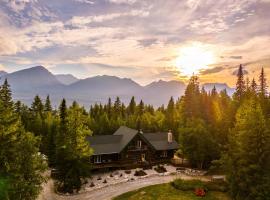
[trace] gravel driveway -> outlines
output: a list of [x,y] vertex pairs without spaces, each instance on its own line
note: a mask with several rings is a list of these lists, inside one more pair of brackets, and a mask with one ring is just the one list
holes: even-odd
[[179,175],[158,176],[154,176],[136,180],[124,183],[120,183],[115,185],[111,185],[107,187],[88,192],[84,192],[82,193],[70,196],[66,196],[58,195],[53,192],[53,184],[51,180],[44,187],[44,189],[38,200],[109,200],[116,196],[117,196],[123,193],[141,188],[146,186],[158,184],[167,183],[172,181],[177,178],[188,179],[197,179],[199,178],[203,180],[209,180],[208,178],[204,177],[194,177],[188,176],[181,174],[177,174]]

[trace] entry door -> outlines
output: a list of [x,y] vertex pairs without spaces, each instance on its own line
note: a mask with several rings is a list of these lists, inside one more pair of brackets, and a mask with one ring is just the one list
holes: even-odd
[[145,154],[141,154],[141,161],[144,162],[145,162]]

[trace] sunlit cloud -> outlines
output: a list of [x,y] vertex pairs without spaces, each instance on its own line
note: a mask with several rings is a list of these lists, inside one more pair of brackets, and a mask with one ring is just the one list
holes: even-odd
[[205,1],[201,0],[144,1],[128,0],[64,0],[55,1],[49,0],[2,0],[0,4],[0,64],[4,65],[6,70],[10,71],[34,64],[41,64],[55,71],[69,73],[64,70],[64,66],[79,66],[66,69],[78,76],[92,76],[96,74],[106,74],[132,78],[144,84],[156,80],[185,79],[194,73],[198,74],[202,81],[210,81],[215,82],[222,79],[232,85],[233,81],[230,77],[234,69],[230,68],[237,66],[241,63],[253,63],[246,66],[250,76],[254,76],[261,66],[254,66],[264,60],[263,65],[269,65],[270,51],[268,47],[270,40],[269,14],[270,4],[269,0],[241,0],[237,1],[229,0],[214,1],[210,0]]

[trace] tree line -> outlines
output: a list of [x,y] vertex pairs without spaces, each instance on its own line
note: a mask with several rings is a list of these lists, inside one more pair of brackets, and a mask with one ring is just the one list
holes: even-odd
[[[192,166],[198,168],[209,168],[215,166],[223,169],[227,174],[231,195],[236,199],[265,199],[269,196],[270,186],[270,146],[269,124],[270,114],[270,99],[268,94],[265,74],[262,68],[258,81],[245,79],[241,64],[238,71],[235,93],[230,97],[225,89],[219,92],[215,87],[210,91],[206,91],[200,84],[197,76],[192,76],[182,97],[178,99],[171,98],[167,105],[156,108],[141,101],[136,102],[135,97],[131,98],[130,103],[126,106],[118,97],[113,101],[109,98],[107,104],[93,104],[88,110],[74,101],[71,106],[67,106],[64,98],[57,110],[52,108],[49,95],[44,102],[39,96],[35,97],[32,104],[28,107],[19,101],[13,102],[11,98],[11,92],[7,81],[0,87],[0,131],[1,137],[0,144],[1,148],[0,161],[0,189],[6,192],[2,193],[11,200],[14,194],[17,199],[34,199],[40,190],[40,186],[44,179],[42,174],[46,168],[46,163],[51,168],[56,170],[57,189],[61,192],[75,192],[79,190],[85,178],[90,176],[90,170],[89,159],[93,151],[84,138],[91,135],[113,134],[122,125],[137,129],[141,129],[145,132],[152,132],[172,130],[175,138],[180,144],[178,154],[188,159]],[[20,180],[15,176],[23,176]],[[25,172],[31,174],[26,176]],[[28,158],[29,162],[25,162]]]

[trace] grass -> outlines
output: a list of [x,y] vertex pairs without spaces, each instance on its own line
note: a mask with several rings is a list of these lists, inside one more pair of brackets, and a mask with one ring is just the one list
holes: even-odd
[[133,191],[126,193],[114,198],[114,200],[202,200],[200,199],[207,200],[230,200],[230,199],[226,193],[213,191],[207,192],[206,196],[204,197],[196,197],[193,191],[184,191],[176,189],[169,183],[166,184],[162,184],[150,186]]

